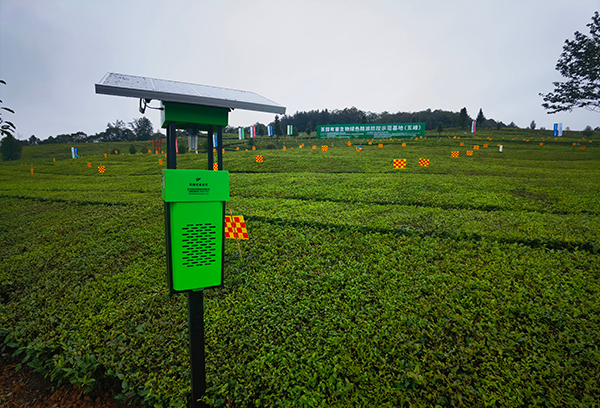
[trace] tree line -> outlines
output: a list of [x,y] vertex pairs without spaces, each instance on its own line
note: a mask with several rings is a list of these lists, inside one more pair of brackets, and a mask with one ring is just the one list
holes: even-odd
[[117,120],[113,123],[108,122],[105,131],[92,135],[88,135],[81,131],[68,134],[60,134],[56,136],[50,136],[46,139],[42,140],[33,135],[29,137],[25,143],[29,145],[34,145],[66,143],[93,143],[104,142],[141,141],[149,140],[164,137],[160,132],[154,132],[152,121],[145,117],[141,117],[132,121],[128,124],[121,120]]

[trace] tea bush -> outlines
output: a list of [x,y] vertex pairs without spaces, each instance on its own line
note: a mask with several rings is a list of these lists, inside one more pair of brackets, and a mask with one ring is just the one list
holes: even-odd
[[[208,403],[212,406],[252,407],[257,406],[593,406],[600,398],[600,199],[600,148],[576,150],[566,141],[545,138],[543,147],[519,140],[519,134],[509,131],[488,133],[505,145],[501,155],[496,148],[482,149],[473,157],[465,157],[460,142],[475,144],[487,139],[466,138],[387,142],[382,149],[365,144],[361,155],[338,141],[326,152],[311,149],[263,150],[263,140],[254,141],[266,161],[256,164],[254,151],[225,151],[225,169],[230,169],[231,199],[227,207],[246,218],[250,240],[241,242],[242,259],[233,240],[225,242],[225,286],[205,292]],[[105,156],[106,144],[96,156],[52,161],[58,146],[48,145],[48,156],[37,146],[23,148],[29,163],[12,162],[0,164],[0,343],[17,350],[24,362],[54,379],[93,388],[99,380],[117,384],[117,398],[156,407],[184,406],[190,390],[185,296],[168,297],[165,279],[163,202],[160,198],[160,169],[156,154]],[[207,168],[206,155],[180,155],[178,168]],[[391,169],[392,158],[407,158],[409,165],[405,172]],[[419,157],[431,159],[429,169],[415,166]],[[451,159],[449,151],[461,149],[461,157]],[[35,173],[28,172],[32,159]]]

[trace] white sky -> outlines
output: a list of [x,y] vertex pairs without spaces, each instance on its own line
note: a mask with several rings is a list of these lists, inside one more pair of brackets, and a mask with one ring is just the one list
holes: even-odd
[[[17,113],[11,116],[21,139],[34,135],[40,138],[79,131],[91,134],[103,131],[108,123],[119,119],[130,122],[139,116],[137,99],[95,94],[94,86],[108,71],[253,91],[286,107],[287,114],[314,109],[340,109],[351,107],[374,112],[420,111],[428,108],[458,111],[465,106],[473,118],[481,107],[486,117],[525,127],[534,119],[539,127],[551,128],[555,121],[575,129],[600,126],[600,114],[584,110],[548,115],[541,106],[542,99],[537,93],[553,91],[552,81],[562,80],[555,67],[565,40],[572,39],[575,31],[590,34],[586,25],[600,5],[600,0],[318,0],[132,0],[0,0],[0,78],[8,83],[0,88],[0,99]],[[274,120],[273,114],[234,110],[228,120],[233,127]],[[156,128],[160,127],[158,111],[145,111]]]

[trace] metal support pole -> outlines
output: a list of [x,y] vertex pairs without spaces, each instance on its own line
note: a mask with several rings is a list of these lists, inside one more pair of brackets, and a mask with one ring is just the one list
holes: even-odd
[[176,169],[176,124],[170,121],[167,126],[167,169]]
[[217,144],[218,142],[217,156],[218,170],[223,170],[223,154],[222,133],[222,126],[218,126],[217,129]]
[[[166,247],[167,276],[168,286],[170,288],[173,286],[171,281],[172,277],[172,263],[171,242],[170,219],[170,203],[165,201],[164,205],[165,225]],[[167,169],[176,169],[176,156],[175,149],[176,125],[173,123],[168,123],[167,128]],[[157,143],[155,143],[155,149],[158,150]],[[170,295],[175,293],[170,289]]]
[[214,148],[213,143],[213,126],[211,125],[209,126],[208,127],[208,139],[207,143],[208,157],[208,170],[213,170],[213,162],[214,164],[213,151]]
[[191,363],[191,375],[192,391],[189,403],[189,408],[206,408],[204,402],[197,400],[205,395],[206,389],[205,356],[204,341],[204,302],[203,291],[188,292],[188,315],[189,337],[190,348],[189,348]]

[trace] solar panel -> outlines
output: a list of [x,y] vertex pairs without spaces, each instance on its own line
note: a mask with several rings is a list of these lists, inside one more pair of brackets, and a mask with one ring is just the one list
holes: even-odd
[[252,92],[167,80],[113,73],[107,73],[101,81],[95,85],[96,93],[101,94],[159,100],[166,102],[174,102],[188,104],[247,110],[281,114],[285,114],[286,108],[270,100]]

